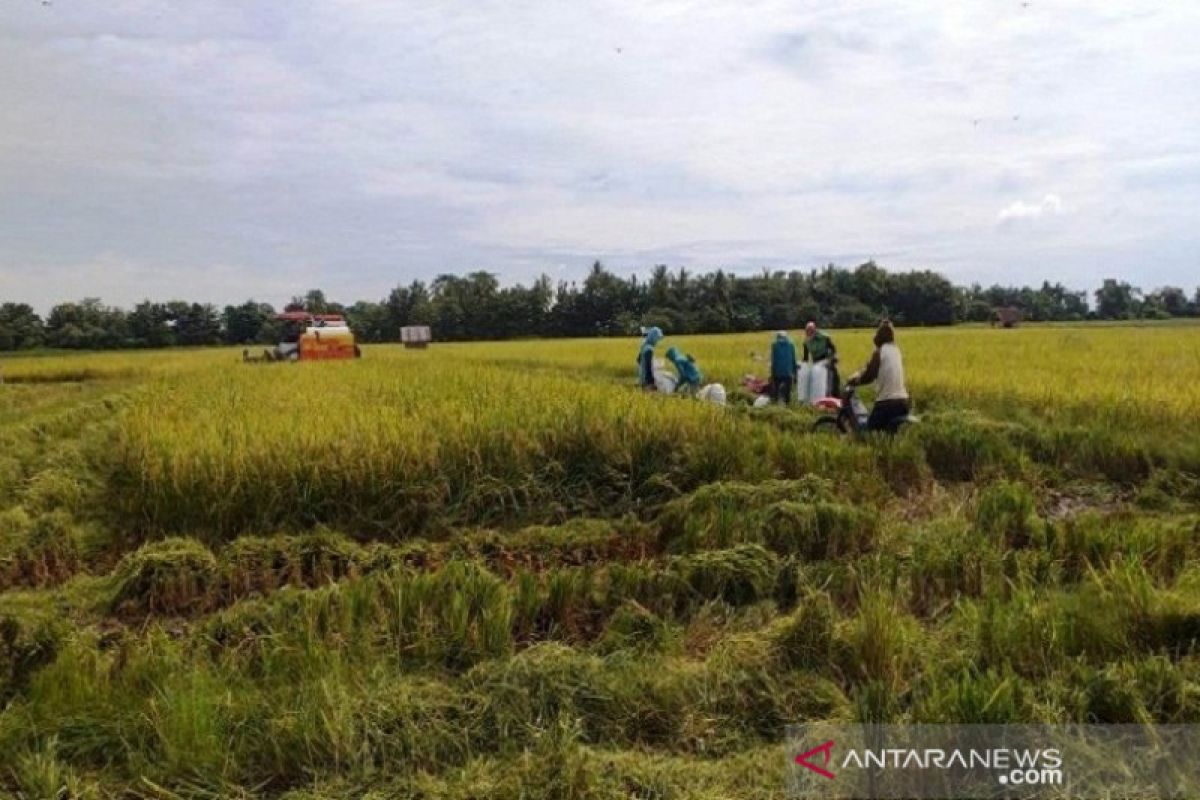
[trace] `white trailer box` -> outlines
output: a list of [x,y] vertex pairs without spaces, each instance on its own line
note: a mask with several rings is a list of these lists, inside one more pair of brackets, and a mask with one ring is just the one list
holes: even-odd
[[401,328],[401,340],[406,348],[423,348],[427,346],[432,339],[430,326],[406,326]]

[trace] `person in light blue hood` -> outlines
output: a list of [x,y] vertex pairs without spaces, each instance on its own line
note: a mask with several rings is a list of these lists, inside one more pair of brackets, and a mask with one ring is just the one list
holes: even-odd
[[644,336],[637,360],[640,386],[646,391],[656,391],[653,363],[654,359],[654,348],[663,337],[663,332],[658,326],[643,329]]
[[675,392],[694,393],[699,390],[702,379],[702,375],[692,356],[684,354],[677,347],[670,347],[666,354],[667,358],[676,368],[678,375],[678,381]]
[[771,367],[770,390],[772,400],[787,405],[791,403],[792,387],[797,368],[797,356],[795,346],[787,332],[782,330],[777,332],[776,337],[771,348]]

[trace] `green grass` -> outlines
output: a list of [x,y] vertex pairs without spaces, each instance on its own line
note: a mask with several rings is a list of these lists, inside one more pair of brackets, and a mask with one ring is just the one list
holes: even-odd
[[[436,346],[423,353],[375,346],[356,364],[242,366],[231,350],[6,358],[0,397],[0,769],[0,796],[33,797],[586,797],[784,797],[783,726],[808,720],[915,722],[1195,722],[1200,716],[1200,441],[1193,427],[1200,327],[1062,327],[900,331],[922,423],[898,438],[846,441],[809,435],[812,414],[802,409],[717,408],[635,392],[629,340]],[[770,340],[768,335],[688,338],[705,371],[732,387]],[[866,357],[864,333],[837,333],[848,361]],[[1068,384],[1053,378],[1067,362],[1093,368]],[[1137,381],[1113,384],[1118,366]]]

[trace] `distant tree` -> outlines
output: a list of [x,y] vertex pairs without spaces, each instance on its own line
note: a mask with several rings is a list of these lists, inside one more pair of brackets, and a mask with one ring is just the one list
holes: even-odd
[[911,325],[947,325],[955,322],[955,291],[953,285],[944,277],[931,271],[890,274],[888,282],[887,310],[896,322]]
[[155,303],[147,300],[139,303],[127,316],[131,336],[136,346],[158,348],[175,344],[174,322],[167,306],[161,303]]
[[491,339],[500,337],[503,324],[502,299],[499,289],[499,282],[494,274],[482,271],[477,271],[464,276],[445,274],[437,277],[431,287],[432,323],[437,337],[450,340]]
[[107,349],[136,345],[130,334],[126,313],[117,308],[104,306],[98,298],[86,298],[76,303],[62,303],[52,308],[45,322],[46,343],[53,347],[73,349]]
[[641,329],[646,323],[636,315],[631,312],[625,311],[618,315],[615,321],[615,325],[620,335],[624,335],[631,336],[639,334]]
[[553,288],[549,278],[543,275],[528,288],[520,284],[501,290],[496,300],[499,309],[495,325],[496,338],[512,338],[545,335],[549,333],[550,313],[554,295]]
[[271,304],[259,303],[251,299],[237,306],[228,305],[224,308],[221,315],[222,338],[225,343],[237,345],[260,344],[268,344],[276,341],[274,320],[275,312]]
[[210,304],[172,302],[167,305],[171,309],[176,343],[180,345],[191,346],[211,345],[220,343],[222,333],[220,316],[216,308]]
[[825,319],[830,318],[838,306],[846,302],[847,298],[855,299],[856,287],[855,274],[831,264],[827,264],[822,270],[811,273],[809,293],[820,309],[819,316]]
[[1153,294],[1149,294],[1144,296],[1138,308],[1138,317],[1143,319],[1158,320],[1171,319],[1171,314],[1162,306],[1161,298]]
[[1138,310],[1138,299],[1141,291],[1128,284],[1108,277],[1095,292],[1097,316],[1102,319],[1130,319],[1135,317]]
[[734,312],[732,300],[732,280],[719,268],[716,273],[712,275],[708,287],[709,296],[706,304],[714,313],[714,318],[719,321],[714,323],[721,332],[734,328]]
[[[664,331],[673,334],[678,334],[685,331],[686,323],[684,316],[672,308],[660,307],[654,307],[646,310],[640,317],[640,327],[659,327]],[[613,332],[619,334],[624,327],[620,322],[622,315],[618,314],[614,321]]]
[[836,328],[867,327],[874,325],[878,322],[881,316],[879,312],[875,311],[864,303],[849,297],[842,299],[834,308],[829,318],[831,325]]
[[1087,317],[1088,311],[1085,293],[1068,290],[1060,284],[1043,283],[1041,288],[992,286],[984,291],[978,284],[958,289],[956,319],[971,321],[984,321],[992,319],[999,309],[1014,309],[1025,319],[1033,321],[1068,320],[1080,320]]
[[[566,321],[569,332],[574,335],[613,335],[620,332],[617,318],[625,309],[637,306],[636,298],[637,294],[628,281],[622,279],[605,269],[601,262],[595,261],[571,309],[572,317]],[[684,272],[672,288],[673,297],[686,290],[688,276]]]
[[1191,306],[1183,288],[1166,286],[1155,290],[1146,296],[1144,301],[1146,305],[1159,309],[1166,315],[1172,317],[1181,317],[1188,316],[1191,312]]
[[1072,291],[1058,283],[1052,285],[1045,281],[1041,291],[1049,300],[1049,306],[1051,310],[1049,318],[1057,320],[1075,321],[1085,319],[1088,312],[1086,297],[1086,293],[1081,291]]
[[959,321],[982,322],[990,320],[994,312],[994,308],[987,300],[979,284],[974,284],[969,287],[959,287],[956,292],[956,307],[955,318]]
[[411,325],[430,325],[433,321],[433,313],[430,294],[425,285],[419,281],[415,281],[407,287],[399,286],[393,289],[383,303],[385,310],[384,339],[390,341],[400,341],[400,328]]
[[42,319],[28,304],[7,302],[0,305],[0,350],[6,351],[33,348],[43,344],[45,333]]
[[881,309],[886,302],[888,289],[888,273],[872,261],[868,261],[856,268],[852,276],[853,284],[850,293],[861,303],[870,309]]
[[663,264],[658,264],[652,269],[646,292],[646,302],[651,307],[666,309],[672,305],[673,295],[671,288],[671,280],[668,267]]
[[385,303],[376,303],[365,301],[359,301],[344,310],[347,322],[354,332],[357,339],[363,342],[384,342],[388,326],[388,310]]
[[329,304],[323,291],[319,289],[311,289],[304,295],[304,304],[305,310],[315,314],[329,313]]
[[[672,284],[672,306],[677,309],[689,309],[693,305],[691,296],[693,284],[692,276],[686,268],[681,267],[675,277]],[[636,292],[636,283],[630,288]],[[635,277],[632,281],[636,281]]]
[[[829,264],[817,269],[765,270],[743,277],[720,270],[704,274],[657,264],[646,281],[616,275],[597,260],[581,283],[561,281],[555,286],[544,274],[531,284],[501,285],[495,274],[479,270],[463,275],[441,274],[428,286],[419,281],[395,288],[379,302],[359,301],[347,307],[329,300],[321,288],[292,298],[285,310],[345,314],[362,341],[397,341],[404,325],[431,325],[440,340],[496,339],[538,336],[591,336],[630,335],[643,325],[660,325],[669,335],[801,328],[808,320],[839,328],[872,325],[885,313],[904,325],[942,325],[964,320],[987,321],[1000,309],[1015,309],[1024,320],[1078,320],[1090,316],[1085,293],[1046,281],[1039,286],[956,286],[935,271],[889,272],[871,261],[850,270]],[[43,322],[27,304],[0,304],[0,350],[36,346],[94,348],[267,343],[278,341],[280,333],[272,306],[251,301],[218,310],[210,305],[179,300],[162,303],[143,301],[127,313],[93,298],[55,306]],[[1146,295],[1123,281],[1109,279],[1095,292],[1096,316],[1107,319],[1200,315],[1200,288],[1191,300],[1178,287],[1162,287]]]

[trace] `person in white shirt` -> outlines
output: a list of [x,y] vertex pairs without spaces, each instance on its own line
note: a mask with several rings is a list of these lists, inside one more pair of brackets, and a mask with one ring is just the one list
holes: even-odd
[[899,421],[910,413],[910,398],[905,384],[904,369],[901,353],[895,342],[895,331],[890,321],[884,320],[879,326],[874,337],[875,350],[864,369],[852,376],[847,383],[853,387],[876,383],[876,397],[866,425],[867,430],[883,430],[894,432]]

